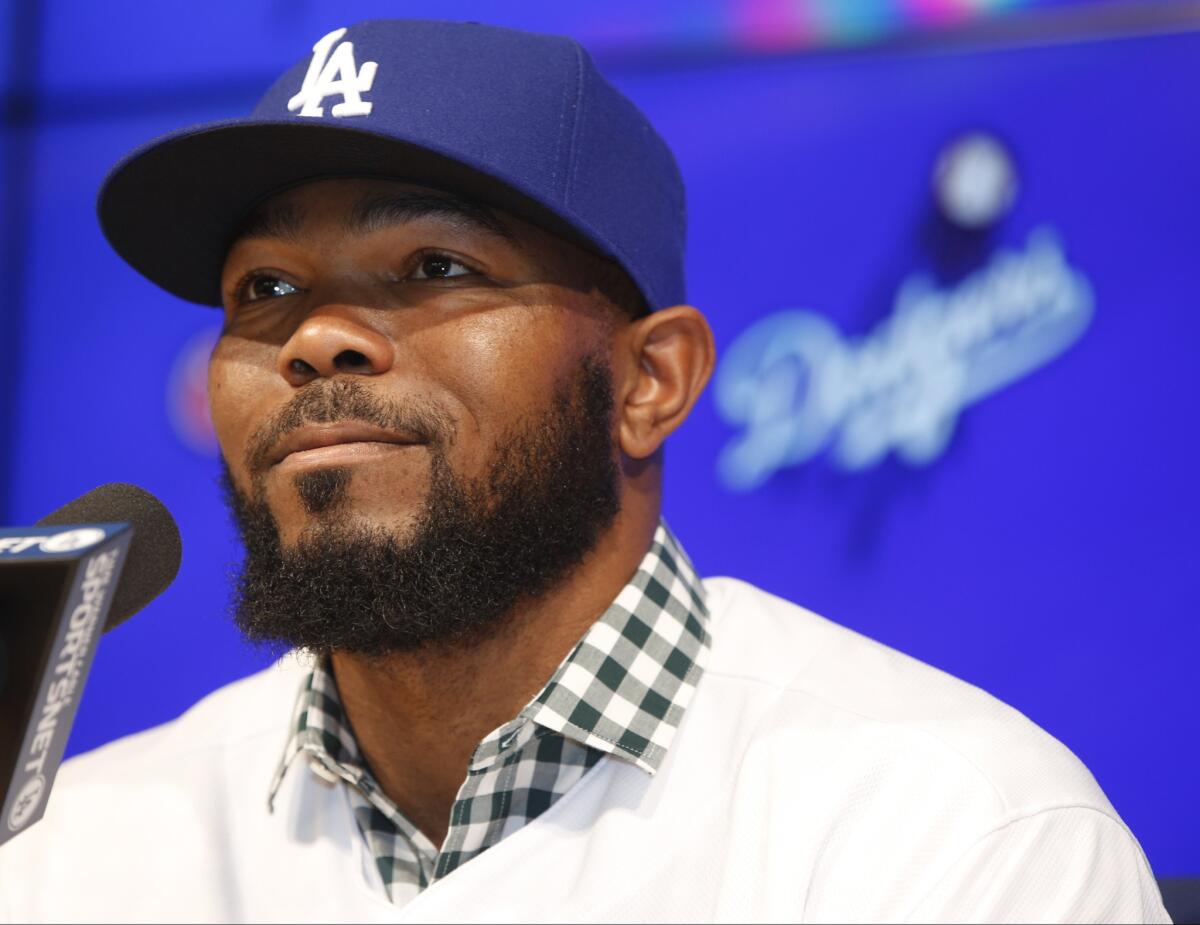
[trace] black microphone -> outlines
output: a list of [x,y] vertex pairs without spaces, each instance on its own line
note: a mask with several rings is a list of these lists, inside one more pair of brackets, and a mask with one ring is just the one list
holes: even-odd
[[99,487],[50,514],[32,527],[0,529],[0,845],[40,819],[62,756],[100,634],[126,620],[165,590],[176,576],[183,551],[175,520],[157,498],[135,485],[111,483]]

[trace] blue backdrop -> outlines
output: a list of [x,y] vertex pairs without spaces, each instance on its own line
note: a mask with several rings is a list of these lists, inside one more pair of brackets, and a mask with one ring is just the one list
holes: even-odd
[[[1194,672],[1200,640],[1194,404],[1200,392],[1196,203],[1200,201],[1200,122],[1194,115],[1199,32],[965,47],[950,34],[912,49],[894,40],[909,23],[899,13],[872,26],[892,42],[840,54],[782,54],[823,40],[798,18],[775,49],[754,16],[770,3],[695,4],[689,20],[675,3],[648,25],[633,3],[617,2],[603,23],[572,5],[402,4],[403,13],[473,18],[572,34],[594,43],[603,68],[646,112],[676,150],[690,195],[690,297],[710,316],[722,355],[714,385],[668,449],[666,515],[704,573],[741,576],[992,691],[1060,738],[1090,767],[1163,876],[1200,874]],[[265,663],[268,654],[246,648],[226,621],[227,575],[238,556],[215,483],[217,471],[204,416],[203,370],[217,315],[162,294],[123,265],[101,240],[92,207],[104,171],[129,149],[163,130],[244,112],[275,75],[328,30],[398,4],[287,4],[263,0],[199,8],[126,2],[3,10],[33,36],[32,46],[13,42],[5,66],[5,298],[7,521],[24,524],[106,480],[135,481],[160,496],[178,517],[186,550],[180,576],[164,597],[103,641],[70,746],[74,753],[170,718],[208,691]]]

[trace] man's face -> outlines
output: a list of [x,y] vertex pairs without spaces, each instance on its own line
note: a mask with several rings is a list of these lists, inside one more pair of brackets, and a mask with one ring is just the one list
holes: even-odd
[[588,257],[535,228],[419,187],[376,181],[326,181],[277,196],[252,218],[228,255],[223,277],[225,327],[210,366],[210,400],[247,556],[238,586],[237,620],[249,637],[321,650],[340,649],[374,654],[469,637],[494,626],[524,597],[545,591],[582,560],[620,509],[610,356],[614,308],[586,289]]
[[[481,211],[425,188],[386,181],[338,180],[312,183],[276,196],[261,208],[228,254],[222,278],[226,323],[210,367],[210,392],[215,429],[236,489],[268,505],[286,549],[327,512],[343,523],[382,527],[400,539],[410,530],[430,491],[432,451],[442,452],[455,476],[482,479],[507,434],[545,411],[552,395],[575,376],[586,356],[608,356],[612,319],[587,288],[578,254],[570,245],[515,219]],[[336,419],[338,385],[379,408],[383,427]]]

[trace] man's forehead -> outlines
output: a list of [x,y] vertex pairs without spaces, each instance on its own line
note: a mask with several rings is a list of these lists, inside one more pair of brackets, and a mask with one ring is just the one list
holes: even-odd
[[361,235],[423,219],[436,218],[474,232],[482,232],[515,245],[519,242],[511,227],[513,220],[482,203],[449,191],[407,182],[372,179],[327,179],[308,182],[274,194],[255,207],[241,223],[230,244],[249,239],[275,238],[290,242],[299,241],[310,223],[332,215],[347,234]]

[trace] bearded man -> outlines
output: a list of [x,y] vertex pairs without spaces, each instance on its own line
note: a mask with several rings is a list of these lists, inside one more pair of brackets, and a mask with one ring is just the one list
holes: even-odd
[[244,120],[183,130],[136,152],[114,169],[101,192],[100,219],[116,251],[150,279],[183,298],[222,307],[225,325],[210,364],[210,401],[229,497],[247,552],[234,607],[244,634],[301,653],[211,695],[174,723],[110,745],[65,766],[43,823],[0,851],[0,911],[7,920],[408,921],[489,920],[1167,920],[1141,850],[1085,769],[1055,740],[985,693],[735,579],[700,580],[660,514],[665,439],[685,421],[714,368],[713,338],[703,315],[683,298],[683,185],[667,145],[572,41],[473,24],[372,21],[325,35]]

